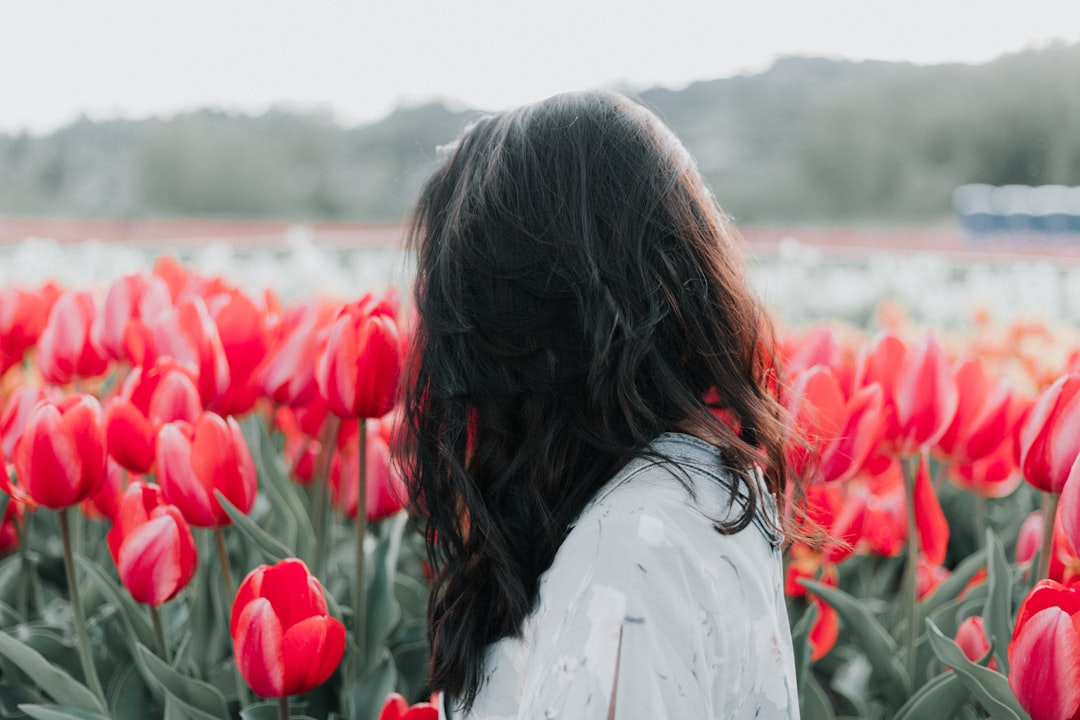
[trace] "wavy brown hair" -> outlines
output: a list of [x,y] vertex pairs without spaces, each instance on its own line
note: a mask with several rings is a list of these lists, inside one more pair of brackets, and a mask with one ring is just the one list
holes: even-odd
[[683,146],[651,112],[611,91],[564,94],[515,110],[483,118],[467,129],[421,192],[410,237],[418,260],[415,300],[419,318],[406,390],[405,465],[411,503],[422,525],[434,576],[429,605],[432,686],[470,707],[482,682],[484,650],[497,639],[517,634],[536,603],[539,577],[549,567],[573,520],[606,481],[664,432],[682,430],[697,433],[720,447],[725,465],[750,500],[730,522],[716,522],[718,532],[735,533],[749,525],[762,499],[752,469],[762,467],[768,490],[781,501],[788,471],[783,459],[784,424],[776,393],[778,371],[770,321],[748,284],[735,237]]

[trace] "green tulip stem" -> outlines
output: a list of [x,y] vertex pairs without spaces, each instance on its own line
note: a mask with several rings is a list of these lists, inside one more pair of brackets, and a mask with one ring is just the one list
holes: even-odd
[[278,716],[279,720],[289,720],[289,697],[285,695],[278,698]]
[[[26,514],[21,522],[17,517],[12,519],[19,545],[20,569],[24,579],[22,585],[23,591],[19,593],[17,611],[23,622],[32,619],[28,616],[31,602],[35,595],[34,591],[37,587],[36,576],[29,554],[27,543],[28,534],[26,528],[32,514]],[[35,617],[40,614],[40,607],[35,604]],[[16,502],[10,498],[8,502]]]
[[[226,628],[230,626],[232,605],[235,599],[236,587],[233,582],[223,528],[217,528],[213,530],[226,593]],[[248,698],[246,684],[240,673],[238,665],[236,665],[235,680],[238,700],[241,707],[247,706]]]
[[223,528],[218,528],[214,529],[214,534],[226,592],[228,601],[227,611],[231,611],[231,606],[236,594],[236,587],[233,582],[231,571],[230,564]]
[[77,584],[69,521],[70,508],[64,508],[58,511],[59,526],[63,546],[66,577],[79,643],[81,661],[87,685],[102,703],[103,707],[107,706],[104,693],[97,674],[86,628],[86,624]]
[[915,504],[915,484],[919,466],[920,456],[915,454],[904,467],[905,500],[907,527],[907,550],[904,586],[905,594],[904,605],[906,624],[906,656],[908,677],[914,681],[916,662],[918,630],[916,626],[917,580],[918,557],[920,550]]
[[1043,529],[1037,571],[1033,581],[1037,582],[1048,577],[1053,547],[1053,539],[1056,520],[1056,513],[1060,495],[1053,493],[1045,493],[1043,499],[1042,513],[1043,521]]
[[158,606],[150,605],[150,613],[159,657],[168,664],[171,663],[170,650],[165,636],[164,629]]
[[976,494],[975,499],[975,515],[974,520],[975,526],[976,538],[985,538],[988,520],[987,515],[986,498],[980,494]]
[[329,471],[340,428],[340,418],[330,412],[323,425],[319,440],[320,445],[315,468],[313,522],[316,541],[316,552],[314,560],[314,575],[321,579],[324,573],[327,551],[328,519]]
[[358,489],[356,520],[356,546],[354,602],[354,635],[357,647],[358,657],[357,669],[360,674],[364,672],[366,616],[366,597],[364,577],[365,563],[364,541],[367,523],[366,494],[367,475],[366,470],[367,443],[366,432],[366,418],[359,418],[359,456]]

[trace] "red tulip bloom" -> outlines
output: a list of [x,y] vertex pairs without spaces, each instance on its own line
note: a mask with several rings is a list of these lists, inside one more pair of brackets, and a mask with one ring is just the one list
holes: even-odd
[[958,393],[946,356],[934,338],[929,334],[919,345],[907,349],[899,366],[894,385],[894,406],[897,423],[896,445],[900,454],[909,455],[923,448],[934,445],[944,434],[951,424],[958,405]]
[[52,400],[58,403],[62,398],[61,394],[54,388],[20,386],[16,388],[8,399],[8,403],[0,420],[0,450],[3,456],[13,458],[15,445],[20,437],[33,410],[41,402],[45,400]]
[[982,458],[969,463],[953,464],[948,467],[948,478],[959,487],[986,498],[997,498],[1006,497],[1016,490],[1022,479],[1015,462],[1014,442],[1011,437],[1007,437],[996,451]]
[[1058,525],[1065,538],[1073,548],[1080,548],[1080,456],[1078,456],[1071,469],[1063,490],[1058,508]]
[[431,701],[418,703],[409,707],[405,698],[394,691],[387,698],[378,720],[438,720],[438,705],[437,696],[432,696]]
[[14,449],[14,463],[18,482],[13,485],[6,472],[0,472],[0,487],[15,499],[33,506],[37,505],[59,510],[77,504],[97,491],[105,477],[105,439],[100,407],[96,399],[88,395],[66,397],[60,404],[44,400],[34,408]]
[[112,458],[108,457],[106,461],[106,469],[105,478],[96,492],[81,503],[83,514],[92,519],[114,521],[119,511],[120,502],[125,489],[127,472]]
[[221,414],[239,415],[250,411],[261,391],[254,377],[257,367],[265,360],[270,341],[266,312],[252,300],[238,290],[232,289],[210,301],[210,312],[219,334],[228,366],[230,381],[227,392],[216,400],[212,408]]
[[986,374],[981,361],[977,358],[969,358],[958,365],[952,376],[958,392],[957,410],[949,427],[937,442],[937,447],[947,458],[966,463],[972,463],[996,451],[1011,433],[1010,412],[1012,397],[1011,387],[1005,381],[992,385]]
[[242,676],[256,694],[265,698],[289,696],[306,692],[326,681],[338,666],[345,650],[345,629],[341,622],[329,615],[323,588],[303,562],[297,559],[286,559],[272,566],[262,565],[250,573],[241,584],[232,606],[230,628],[236,662]]
[[[404,487],[403,481],[391,461],[388,436],[390,423],[370,419],[367,423],[366,484],[366,516],[369,521],[375,522],[396,514],[403,509]],[[358,505],[359,469],[359,441],[358,432],[354,432],[352,437],[348,437],[333,458],[329,477],[334,505],[341,512],[355,519]]]
[[1009,684],[1021,706],[1036,720],[1080,720],[1080,685],[1077,681],[1077,673],[1080,666],[1080,593],[1052,580],[1042,580],[1036,584],[1020,607],[1008,651],[1010,669]]
[[[955,641],[962,650],[967,658],[973,662],[977,662],[984,658],[990,650],[990,645],[986,635],[983,618],[979,616],[970,616],[961,623],[956,634]],[[989,665],[990,669],[997,670],[996,659],[991,659]]]
[[230,524],[231,520],[214,495],[215,490],[221,491],[227,500],[245,514],[249,512],[254,502],[257,489],[257,478],[254,462],[237,423],[232,417],[226,419],[207,411],[193,424],[183,421],[167,423],[160,430],[157,441],[156,464],[158,480],[167,501],[177,506],[191,525],[199,527],[217,528]]
[[203,405],[208,406],[227,392],[230,380],[228,363],[219,333],[202,299],[196,296],[182,301],[176,307],[160,314],[153,327],[154,343],[159,356],[166,356],[190,365],[197,373],[200,395]]
[[136,274],[122,277],[114,282],[108,290],[102,310],[97,317],[93,329],[94,336],[100,345],[111,358],[126,361],[134,365],[142,364],[146,358],[154,356],[152,327],[158,316],[172,308],[172,299],[164,282],[158,277]]
[[1063,376],[1041,393],[1020,430],[1020,466],[1025,479],[1035,487],[1045,492],[1060,494],[1074,462],[1080,453],[1080,373],[1072,373]]
[[[19,548],[19,534],[15,523],[23,523],[25,514],[25,505],[13,499],[9,499],[0,523],[0,557],[6,556]],[[0,472],[4,471],[3,459],[0,455]]]
[[930,479],[927,459],[924,456],[920,458],[916,474],[914,490],[915,515],[920,547],[932,564],[939,566],[944,564],[950,532],[948,523],[937,497]]
[[195,572],[197,556],[194,540],[188,524],[179,510],[164,501],[161,491],[157,486],[135,481],[123,494],[114,524],[107,536],[108,546],[121,580],[137,602],[157,606],[171,599],[185,587]]
[[332,309],[319,304],[293,310],[282,322],[277,339],[270,348],[267,360],[257,373],[258,379],[266,395],[276,403],[293,406],[308,404],[318,393],[315,377],[315,367],[324,347]]
[[193,422],[201,415],[203,408],[194,372],[187,366],[166,358],[161,358],[150,368],[136,367],[126,379],[119,395],[109,404],[106,420],[108,449],[111,456],[127,469],[137,473],[148,473],[153,466],[158,431],[164,423],[180,420]]
[[396,323],[383,303],[372,308],[370,298],[343,306],[333,324],[326,348],[317,367],[316,378],[320,391],[334,413],[343,418],[377,418],[387,414],[393,408],[403,360],[403,347]]
[[46,382],[58,385],[66,384],[76,377],[85,378],[95,377],[104,373],[108,365],[108,358],[90,334],[96,311],[93,297],[87,292],[64,293],[52,307],[47,323],[38,341],[37,356],[38,368]]
[[884,466],[872,473],[868,471],[867,476],[861,481],[865,486],[866,515],[864,520],[862,538],[872,552],[888,557],[896,556],[904,549],[907,536],[906,525],[906,502],[903,475],[899,460],[888,458]]
[[[791,412],[798,428],[806,438],[817,457],[814,478],[827,482],[839,482],[849,479],[858,473],[869,456],[880,444],[884,423],[882,392],[878,384],[874,383],[859,389],[850,399],[846,397],[840,383],[831,369],[826,366],[815,366],[799,376],[791,392]],[[796,450],[790,459],[795,466],[799,467],[810,461],[803,451]]]
[[12,366],[20,362],[27,350],[36,344],[45,326],[54,299],[45,294],[25,291],[12,288],[0,289],[0,377]]
[[884,438],[887,442],[893,442],[898,433],[897,417],[895,410],[895,385],[906,351],[906,345],[896,336],[890,333],[879,336],[869,345],[863,348],[857,360],[855,374],[855,387],[861,388],[876,382],[881,388],[885,416],[883,432]]

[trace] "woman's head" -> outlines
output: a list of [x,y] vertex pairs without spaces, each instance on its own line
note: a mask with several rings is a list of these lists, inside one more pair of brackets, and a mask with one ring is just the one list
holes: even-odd
[[[406,401],[412,500],[423,519],[436,574],[431,609],[434,684],[467,700],[477,688],[483,647],[517,631],[534,602],[538,576],[549,566],[569,524],[608,478],[662,432],[690,428],[722,444],[727,463],[748,482],[751,466],[763,464],[771,492],[780,492],[785,474],[769,324],[748,285],[732,235],[684,147],[654,115],[617,93],[571,93],[481,120],[468,129],[421,192],[411,238],[418,255],[416,302],[420,320]],[[736,531],[751,521],[752,509],[722,531]]]

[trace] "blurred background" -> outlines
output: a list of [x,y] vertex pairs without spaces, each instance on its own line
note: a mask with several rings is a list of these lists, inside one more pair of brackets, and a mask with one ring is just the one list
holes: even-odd
[[6,4],[0,13],[0,283],[101,283],[167,252],[242,281],[291,293],[354,293],[368,284],[408,283],[408,263],[400,251],[403,223],[440,146],[453,140],[470,118],[562,91],[590,87],[623,89],[656,111],[686,143],[721,204],[741,230],[761,290],[783,319],[796,324],[829,315],[867,326],[883,302],[894,302],[928,323],[963,325],[976,312],[1080,322],[1080,281],[1074,258],[1080,255],[1080,6],[1072,2],[759,2],[750,7],[682,0],[635,10],[613,0],[527,5],[492,1],[371,3],[197,0],[163,9],[137,2]]

